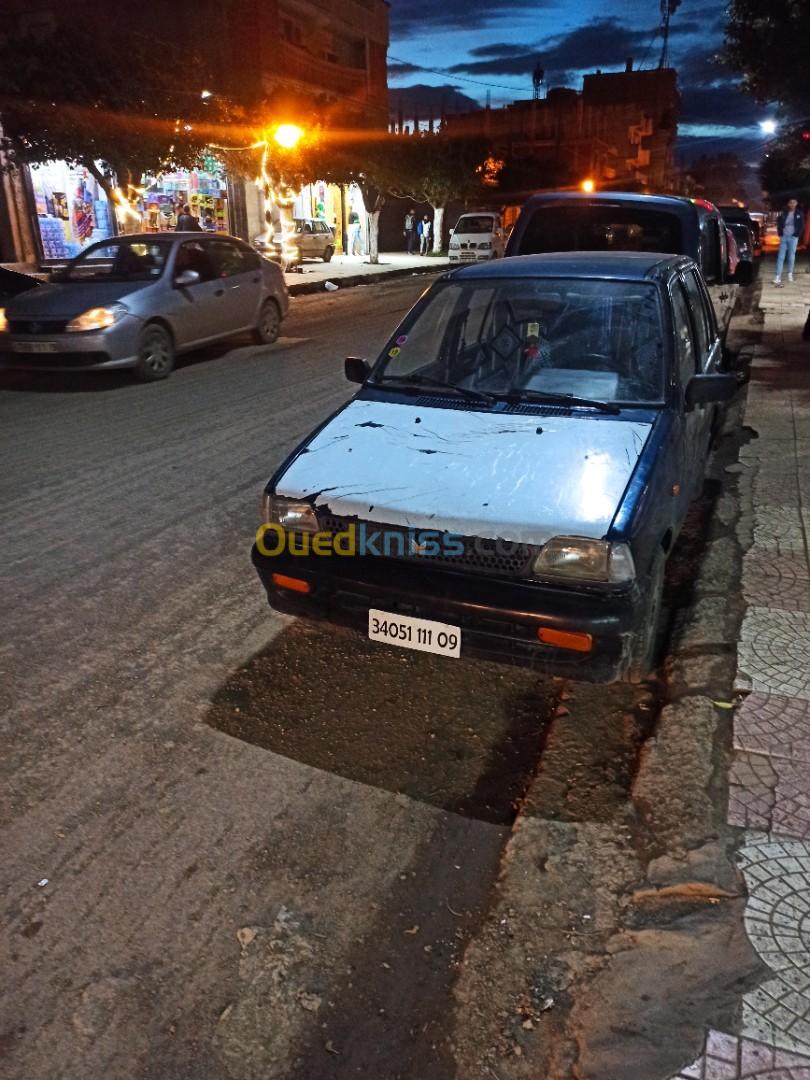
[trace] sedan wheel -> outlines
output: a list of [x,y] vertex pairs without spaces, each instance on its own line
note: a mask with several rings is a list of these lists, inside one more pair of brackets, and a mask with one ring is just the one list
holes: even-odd
[[327,246],[323,253],[322,258],[324,263],[328,263],[331,261],[333,254],[333,249],[331,246]]
[[257,324],[253,332],[254,340],[259,344],[272,344],[277,340],[280,331],[281,317],[278,305],[273,299],[268,298],[264,301],[260,310]]
[[174,345],[170,334],[165,328],[158,324],[152,324],[143,331],[139,341],[137,362],[135,366],[135,375],[143,381],[156,381],[167,377],[174,367],[175,357]]

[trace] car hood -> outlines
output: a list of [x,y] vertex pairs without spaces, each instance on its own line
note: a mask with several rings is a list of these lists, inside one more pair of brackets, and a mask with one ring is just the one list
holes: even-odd
[[130,283],[112,282],[96,282],[65,284],[52,284],[23,293],[8,304],[7,313],[10,318],[35,319],[53,317],[64,318],[76,316],[89,309],[125,300],[127,296],[154,285],[152,281]]
[[651,430],[652,423],[609,418],[498,414],[449,408],[423,407],[367,400],[354,400],[313,437],[276,483],[276,493],[282,496],[309,501],[332,514],[385,524],[446,531],[464,535],[541,545],[557,534],[604,538]]

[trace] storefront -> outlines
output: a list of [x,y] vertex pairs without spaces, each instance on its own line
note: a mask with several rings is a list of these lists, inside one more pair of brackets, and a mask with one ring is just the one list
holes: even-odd
[[51,162],[30,167],[30,176],[44,260],[63,260],[79,254],[84,247],[95,241],[105,239],[115,234],[114,217],[105,193],[85,167],[58,162]]
[[147,232],[171,231],[175,228],[178,214],[184,205],[189,205],[192,214],[206,231],[228,233],[230,228],[226,177],[212,158],[206,161],[206,168],[163,173],[159,177],[146,181],[146,189],[135,208],[141,217],[141,228]]
[[[335,232],[337,250],[347,254],[366,254],[368,250],[366,214],[360,189],[354,184],[343,187],[321,181],[304,187],[296,199],[292,211],[292,218],[318,218],[326,221]],[[348,250],[355,235],[354,252]]]

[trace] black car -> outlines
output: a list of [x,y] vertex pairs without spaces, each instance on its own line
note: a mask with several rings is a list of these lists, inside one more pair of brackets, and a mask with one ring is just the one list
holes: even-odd
[[[751,252],[750,259],[757,258],[762,254],[762,240],[759,223],[743,208],[735,205],[722,205],[718,208],[727,226],[740,225],[748,229],[751,235]],[[739,247],[741,235],[733,229]]]

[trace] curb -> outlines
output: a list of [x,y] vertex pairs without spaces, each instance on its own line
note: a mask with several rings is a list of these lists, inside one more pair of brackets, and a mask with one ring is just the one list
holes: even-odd
[[[449,270],[450,266],[431,266],[427,264],[423,267],[411,267],[386,270],[337,278],[335,282],[340,289],[363,285],[375,284],[393,278],[402,278],[412,276],[423,276],[440,273]],[[288,284],[288,291],[290,296],[312,294],[326,291],[324,279],[314,282],[305,282]]]

